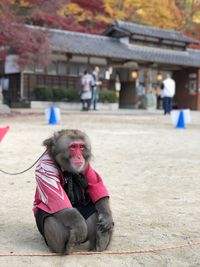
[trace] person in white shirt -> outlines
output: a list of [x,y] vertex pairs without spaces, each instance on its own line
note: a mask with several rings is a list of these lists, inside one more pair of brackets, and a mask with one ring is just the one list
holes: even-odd
[[164,115],[169,114],[171,114],[170,113],[172,109],[172,100],[175,94],[176,86],[175,81],[171,78],[170,74],[166,74],[166,78],[163,81],[161,86],[162,92],[161,94],[163,99],[163,103]]

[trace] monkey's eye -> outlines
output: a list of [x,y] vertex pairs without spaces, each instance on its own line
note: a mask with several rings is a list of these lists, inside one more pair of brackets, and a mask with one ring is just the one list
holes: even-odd
[[85,149],[85,145],[83,144],[71,144],[69,147],[70,151],[74,151],[78,149],[83,152]]
[[73,145],[70,145],[69,149],[70,147],[70,150],[75,150],[76,149],[76,145],[75,144],[71,144]]
[[83,144],[80,145],[80,150],[83,151],[85,150],[85,145]]

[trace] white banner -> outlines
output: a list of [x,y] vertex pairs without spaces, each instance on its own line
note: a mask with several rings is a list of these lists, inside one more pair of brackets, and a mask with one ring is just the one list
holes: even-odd
[[20,72],[20,67],[18,63],[17,64],[18,56],[16,55],[8,55],[7,57],[6,55],[5,66],[5,74],[18,73]]

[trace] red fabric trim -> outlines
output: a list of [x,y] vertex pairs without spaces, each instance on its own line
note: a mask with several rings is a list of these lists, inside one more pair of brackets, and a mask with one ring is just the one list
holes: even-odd
[[87,178],[88,182],[88,186],[87,191],[89,194],[93,202],[94,203],[98,201],[100,199],[104,197],[108,197],[109,195],[109,194],[104,184],[102,179],[98,173],[88,164],[88,165],[85,169],[83,173]]

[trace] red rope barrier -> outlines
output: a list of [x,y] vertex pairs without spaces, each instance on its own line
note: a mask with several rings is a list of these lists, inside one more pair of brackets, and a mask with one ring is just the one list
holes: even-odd
[[[137,250],[121,251],[109,251],[97,252],[91,251],[75,252],[69,255],[87,255],[106,254],[134,254],[149,253],[153,253],[162,251],[167,250],[177,249],[200,245],[200,242],[195,242],[193,243],[185,244],[181,245],[166,247],[157,248],[153,248],[141,250]],[[8,253],[0,253],[0,256],[63,256],[63,254],[55,253],[28,253],[30,252],[24,253],[10,252]]]

